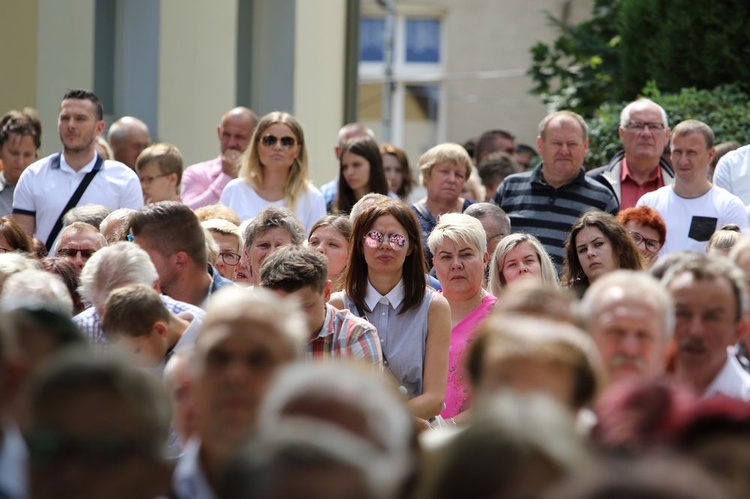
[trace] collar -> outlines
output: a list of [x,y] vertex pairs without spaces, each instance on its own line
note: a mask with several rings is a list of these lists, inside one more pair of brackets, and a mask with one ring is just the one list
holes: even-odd
[[334,329],[332,326],[333,321],[332,316],[336,309],[332,306],[327,303],[325,305],[326,309],[326,313],[325,318],[323,324],[317,334],[309,342],[311,343],[316,340],[322,338],[332,335],[334,333]]
[[214,499],[215,495],[208,482],[203,472],[200,461],[200,439],[193,437],[187,444],[182,455],[177,464],[173,476],[173,485],[174,491],[178,497],[191,497],[199,499]]
[[732,398],[747,400],[750,395],[750,374],[746,373],[735,356],[735,351],[731,346],[727,350],[727,358],[724,365],[704,393],[702,398],[707,398],[713,395],[722,394]]
[[50,164],[52,168],[58,168],[62,170],[65,169],[77,174],[80,173],[88,173],[92,171],[96,162],[98,158],[98,153],[95,153],[92,160],[89,162],[82,168],[76,172],[67,162],[65,158],[64,153],[60,153],[60,159],[59,163],[54,161]]
[[[543,164],[540,163],[531,173],[530,179],[532,183],[536,182],[550,188],[555,189],[545,181],[543,177],[542,170]],[[556,189],[561,189],[573,184],[579,184],[586,185],[586,174],[585,169],[581,166],[578,173],[576,177],[569,182]]]
[[381,295],[371,284],[368,279],[365,299],[365,303],[370,311],[379,303],[389,303],[394,309],[398,309],[404,298],[404,290],[403,277],[394,288],[385,295]]
[[[630,173],[627,164],[626,157],[623,155],[621,163],[621,171],[620,180],[624,181],[628,179],[638,185],[643,185],[638,182]],[[651,175],[644,183],[649,183],[660,180],[662,176],[661,173],[661,168],[658,164],[656,169],[655,168]]]

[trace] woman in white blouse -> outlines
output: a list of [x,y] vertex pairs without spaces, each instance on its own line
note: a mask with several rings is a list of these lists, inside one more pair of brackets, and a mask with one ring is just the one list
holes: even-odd
[[284,206],[290,209],[302,223],[306,231],[326,213],[325,202],[321,193],[309,183],[307,155],[302,127],[291,114],[276,111],[268,114],[261,119],[256,127],[247,153],[243,156],[238,178],[230,182],[221,194],[221,203],[233,209],[243,221],[254,217],[266,206]]

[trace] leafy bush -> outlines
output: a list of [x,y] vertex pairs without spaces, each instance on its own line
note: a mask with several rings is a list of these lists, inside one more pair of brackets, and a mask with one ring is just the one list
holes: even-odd
[[577,25],[568,25],[548,14],[549,21],[560,29],[563,34],[550,46],[540,42],[531,47],[532,65],[527,73],[536,84],[531,93],[541,96],[544,103],[553,110],[568,109],[583,115],[591,115],[602,102],[612,98],[613,87],[619,80],[619,54],[617,46],[619,38],[613,19],[617,16],[617,8],[621,0],[594,0],[592,19]]
[[691,86],[701,89],[711,89],[723,84],[738,82],[745,84],[750,81],[750,32],[747,28],[747,21],[750,16],[750,3],[746,0],[723,0],[719,2],[696,2],[692,0],[625,0],[620,4],[619,23],[623,98],[629,98],[649,80],[656,81],[660,89],[666,92],[678,92],[681,88]]
[[[652,81],[641,92],[642,96],[650,98],[666,109],[671,127],[686,119],[696,119],[704,122],[712,128],[716,137],[716,143],[733,140],[743,144],[750,143],[750,95],[743,91],[739,84],[724,85],[711,90],[700,90],[693,88],[686,88],[677,93],[662,93]],[[628,102],[604,103],[598,110],[594,119],[588,120],[589,128],[589,154],[585,164],[589,169],[607,164],[611,158],[621,147],[618,134],[619,114]]]

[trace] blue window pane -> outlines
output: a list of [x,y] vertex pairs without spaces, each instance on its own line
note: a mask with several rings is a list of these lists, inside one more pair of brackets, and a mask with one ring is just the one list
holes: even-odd
[[440,63],[440,21],[436,19],[415,19],[406,21],[406,62],[425,63]]
[[360,61],[365,62],[382,62],[384,59],[384,33],[385,21],[382,19],[362,19],[360,29]]

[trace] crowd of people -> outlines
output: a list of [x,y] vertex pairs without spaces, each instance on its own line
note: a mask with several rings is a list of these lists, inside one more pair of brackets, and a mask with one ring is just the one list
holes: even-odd
[[371,130],[355,122],[340,128],[334,151],[340,174],[318,190],[311,181],[303,125],[291,114],[275,111],[260,118],[243,106],[225,112],[217,128],[220,156],[185,168],[177,146],[152,140],[147,126],[135,117],[122,117],[105,130],[101,101],[89,90],[69,90],[61,102],[57,126],[63,151],[38,159],[42,130],[34,110],[9,111],[0,120],[0,451],[0,498],[349,498],[744,499],[750,496],[750,238],[748,224],[750,146],[736,148],[717,162],[714,133],[708,124],[689,119],[670,127],[665,111],[654,101],[640,98],[623,108],[618,131],[623,149],[606,165],[587,172],[588,130],[584,118],[570,111],[551,112],[539,125],[536,148],[518,143],[508,131],[491,130],[463,144],[439,143],[417,159],[414,171],[403,149],[377,141]]

